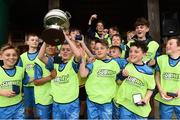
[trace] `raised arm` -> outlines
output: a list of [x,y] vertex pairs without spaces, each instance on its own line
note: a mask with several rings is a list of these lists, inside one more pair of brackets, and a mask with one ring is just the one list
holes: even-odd
[[89,71],[86,67],[86,59],[83,57],[81,60],[79,71],[80,75],[82,78],[86,78],[88,76],[89,72]]
[[81,54],[79,50],[76,46],[74,42],[70,40],[68,36],[65,34],[65,38],[70,46],[75,56],[75,59],[77,62],[80,61],[81,57]]
[[49,57],[45,56],[46,47],[46,43],[44,41],[41,47],[38,55],[38,59],[40,59],[43,63],[47,64],[48,62],[48,58]]
[[82,40],[80,41],[79,41],[82,47],[85,51],[89,57],[90,58],[94,57],[94,56],[91,52],[86,45],[84,41],[84,36],[82,36]]

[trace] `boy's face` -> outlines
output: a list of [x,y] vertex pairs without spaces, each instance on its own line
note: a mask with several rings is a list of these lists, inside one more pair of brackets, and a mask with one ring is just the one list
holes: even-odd
[[95,48],[95,52],[97,59],[103,60],[104,59],[105,59],[108,53],[108,48],[100,43],[96,43]]
[[95,47],[95,41],[91,41],[90,46],[91,51],[94,51]]
[[76,30],[75,31],[71,31],[70,34],[70,36],[69,36],[71,40],[75,40],[75,36],[78,35],[80,35],[80,32]]
[[104,28],[104,27],[103,23],[99,22],[98,24],[97,22],[96,30],[99,32],[103,32]]
[[176,53],[180,52],[180,46],[177,46],[177,40],[175,39],[171,39],[170,41],[169,39],[166,45],[166,54],[171,55],[175,53]]
[[26,42],[28,46],[29,44],[29,47],[36,48],[38,47],[39,43],[39,38],[36,36],[30,36],[28,40]]
[[73,53],[69,45],[67,44],[63,45],[62,45],[60,49],[60,56],[61,56],[63,61],[65,61],[70,60],[73,55]]
[[47,44],[46,50],[46,54],[49,56],[53,56],[57,54],[58,52],[58,50],[57,46],[54,46]]
[[112,46],[120,46],[121,42],[121,41],[120,37],[116,36],[115,35],[112,39]]
[[110,28],[109,31],[109,35],[112,36],[116,34],[118,34],[118,32],[117,31]]
[[18,55],[16,51],[17,50],[12,49],[8,49],[4,51],[1,53],[1,59],[3,60],[4,66],[11,68],[14,67],[14,66],[16,63],[18,59]]
[[108,29],[104,29],[103,32],[104,34],[108,34]]
[[127,40],[131,40],[132,38],[133,36],[134,38],[135,32],[132,31],[132,32],[127,33]]
[[137,64],[141,64],[142,62],[143,55],[144,57],[145,55],[145,54],[142,50],[141,48],[137,48],[136,46],[132,46],[131,48],[130,46],[129,57],[130,61],[133,63]]
[[121,54],[119,50],[115,48],[113,48],[109,50],[109,55],[113,58],[117,58],[121,56]]
[[138,38],[143,38],[147,35],[146,34],[149,30],[149,28],[145,25],[140,25],[136,27],[135,30],[136,34]]

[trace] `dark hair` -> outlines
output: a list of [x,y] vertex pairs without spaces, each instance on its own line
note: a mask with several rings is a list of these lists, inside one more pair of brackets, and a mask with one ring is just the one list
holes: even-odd
[[119,28],[117,26],[113,26],[108,29],[111,29],[115,31],[119,32]]
[[118,46],[112,46],[108,49],[117,49],[121,52],[119,53],[122,53],[122,49]]
[[146,25],[148,28],[150,25],[149,21],[144,18],[145,17],[139,17],[141,18],[137,18],[135,23],[134,24],[135,29],[136,27],[142,25]]
[[82,31],[76,27],[72,27],[69,29],[69,33],[76,31],[79,31],[80,34],[82,34]]
[[98,20],[96,24],[96,27],[98,23],[102,23],[105,28],[105,24],[104,21],[100,20]]
[[168,38],[168,41],[172,39],[176,39],[177,41],[177,46],[180,46],[180,36],[172,36]]
[[141,48],[144,53],[146,53],[148,49],[147,45],[143,42],[141,41],[134,41],[136,42],[132,42],[130,45],[130,47],[135,46],[138,48]]
[[29,38],[32,36],[35,36],[40,37],[35,33],[27,33],[27,36],[26,41],[30,39]]
[[120,38],[121,39],[122,39],[120,34],[116,34],[112,36],[112,38],[115,37],[115,36]]
[[98,39],[95,41],[97,45],[97,43],[103,44],[102,45],[107,47],[108,49],[108,41],[103,39]]

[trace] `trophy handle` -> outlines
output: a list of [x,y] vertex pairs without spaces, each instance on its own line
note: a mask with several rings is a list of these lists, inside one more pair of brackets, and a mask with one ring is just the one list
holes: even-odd
[[72,17],[70,13],[67,11],[65,12],[68,19],[70,19]]

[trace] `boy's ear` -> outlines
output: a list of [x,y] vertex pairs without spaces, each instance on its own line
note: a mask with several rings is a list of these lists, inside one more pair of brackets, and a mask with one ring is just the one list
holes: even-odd
[[178,50],[180,53],[180,46],[178,46]]
[[0,60],[2,60],[2,52],[0,50]]
[[149,27],[146,27],[146,32],[149,32]]
[[26,39],[24,43],[26,45],[28,45],[28,41]]

